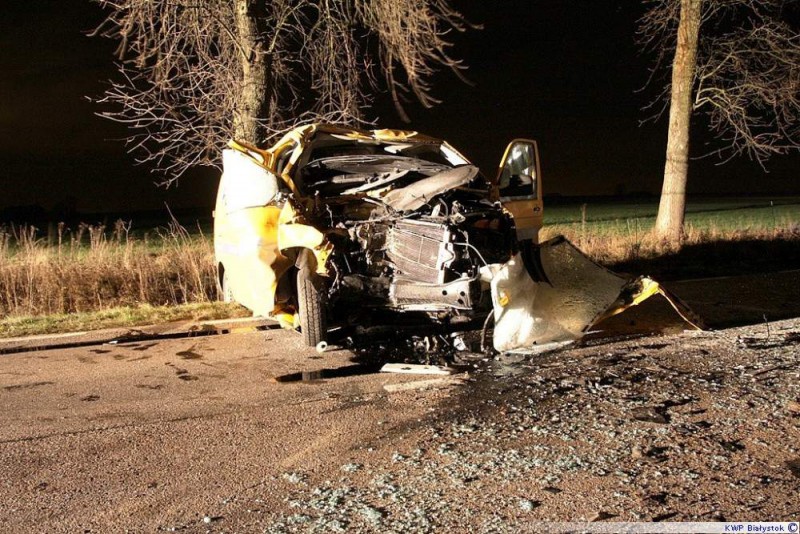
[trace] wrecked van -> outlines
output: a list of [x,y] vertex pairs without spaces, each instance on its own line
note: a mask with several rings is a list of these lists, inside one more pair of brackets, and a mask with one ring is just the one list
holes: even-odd
[[488,283],[481,276],[481,267],[507,262],[520,247],[520,242],[537,242],[542,222],[541,176],[536,142],[516,139],[507,147],[497,179],[488,179],[449,143],[411,131],[387,130],[366,131],[316,124],[293,129],[272,147],[266,150],[233,140],[223,154],[223,170],[215,210],[215,252],[224,300],[239,302],[257,314],[277,318],[283,325],[299,329],[306,343],[312,347],[325,339],[327,326],[337,318],[351,316],[354,309],[380,308],[426,314],[436,321],[452,322],[489,314],[493,308]]
[[330,327],[361,324],[378,310],[413,315],[436,325],[459,326],[494,318],[493,346],[499,351],[578,339],[594,324],[659,292],[670,298],[654,281],[643,277],[629,279],[610,272],[591,261],[562,237],[538,244],[543,220],[542,183],[537,142],[519,138],[508,144],[496,176],[488,178],[447,142],[411,131],[350,129],[315,123],[288,131],[272,148],[263,149],[233,140],[223,154],[223,171],[215,208],[214,241],[221,291],[226,301],[236,301],[259,315],[276,319],[285,327],[299,330],[306,344],[314,347],[325,340]]

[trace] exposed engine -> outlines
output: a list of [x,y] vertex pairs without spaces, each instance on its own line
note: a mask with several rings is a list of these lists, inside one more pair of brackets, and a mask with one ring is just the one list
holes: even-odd
[[353,203],[353,199],[326,205],[326,211],[335,229],[329,237],[336,247],[330,261],[335,273],[330,292],[332,300],[340,299],[359,302],[362,306],[380,306],[403,310],[470,315],[492,309],[487,285],[480,280],[480,268],[488,264],[505,262],[511,257],[514,245],[509,236],[514,236],[511,219],[496,206],[465,192],[448,192],[414,213],[392,214],[386,207],[367,201],[371,207],[368,215],[360,220],[348,219],[348,215],[364,214]]

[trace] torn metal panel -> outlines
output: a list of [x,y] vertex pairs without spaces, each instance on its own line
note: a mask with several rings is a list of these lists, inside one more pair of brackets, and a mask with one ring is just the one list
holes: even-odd
[[266,169],[251,155],[231,149],[227,149],[222,151],[224,174],[222,180],[235,178],[237,182],[237,187],[229,189],[227,204],[227,208],[229,212],[250,208],[257,208],[267,205],[278,193],[278,178]]
[[471,165],[463,165],[439,173],[402,188],[392,190],[382,198],[383,202],[395,210],[400,211],[418,210],[436,196],[444,192],[468,184],[478,173],[478,168]]
[[450,375],[455,372],[452,368],[443,366],[418,364],[396,363],[387,363],[380,368],[380,372],[385,373],[414,374]]
[[495,324],[493,343],[495,349],[501,352],[527,348],[537,345],[566,342],[579,339],[595,324],[642,302],[655,294],[662,294],[673,307],[691,326],[699,328],[698,323],[686,306],[651,279],[644,277],[630,279],[611,272],[592,261],[563,237],[558,237],[532,249],[527,257],[517,254],[499,269],[491,282]]

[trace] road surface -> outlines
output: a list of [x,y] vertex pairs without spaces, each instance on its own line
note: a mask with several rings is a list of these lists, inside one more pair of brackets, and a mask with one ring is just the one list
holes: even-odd
[[[354,361],[354,355],[342,349],[319,355],[300,346],[299,335],[281,330],[0,355],[0,467],[0,523],[7,532],[252,532],[331,532],[519,531],[540,520],[735,520],[786,521],[800,518],[800,368],[800,319],[717,332],[679,332],[612,342],[602,340],[554,354],[467,361],[464,385],[441,384],[425,389],[384,388],[432,377],[378,374]],[[282,376],[325,369],[339,370],[313,381],[280,381]]]

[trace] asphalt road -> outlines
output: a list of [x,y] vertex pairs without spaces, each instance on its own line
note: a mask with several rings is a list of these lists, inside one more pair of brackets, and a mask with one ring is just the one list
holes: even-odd
[[400,376],[373,374],[306,383],[277,383],[273,378],[288,372],[351,366],[348,352],[328,352],[323,357],[300,347],[299,336],[283,330],[244,334],[25,353],[0,358],[0,396],[3,408],[0,427],[0,462],[4,472],[0,497],[4,516],[0,522],[6,531],[105,531],[129,525],[147,531],[195,523],[218,509],[219,503],[248,487],[261,486],[270,491],[269,478],[300,467],[312,471],[348,450],[385,436],[390,429],[425,412],[425,404],[396,410],[386,401],[370,401],[386,384],[414,379]]
[[[547,356],[507,358],[471,364],[467,383],[390,392],[384,386],[419,381],[422,377],[380,374],[358,366],[352,353],[338,349],[319,355],[300,346],[299,335],[281,330],[20,353],[0,357],[0,467],[0,524],[7,532],[150,532],[154,531],[225,532],[434,531],[439,530],[516,531],[535,519],[716,520],[787,520],[800,514],[796,498],[800,485],[800,391],[798,369],[800,323],[796,320],[720,332],[687,334],[674,324],[671,333],[617,342],[599,342]],[[281,376],[326,369],[339,370],[314,381],[280,381]],[[648,322],[623,314],[616,321],[628,326]],[[736,301],[751,314],[764,311],[751,301]],[[722,296],[705,305],[729,310]],[[784,298],[789,289],[769,285]],[[744,284],[742,291],[754,291],[754,284]]]

